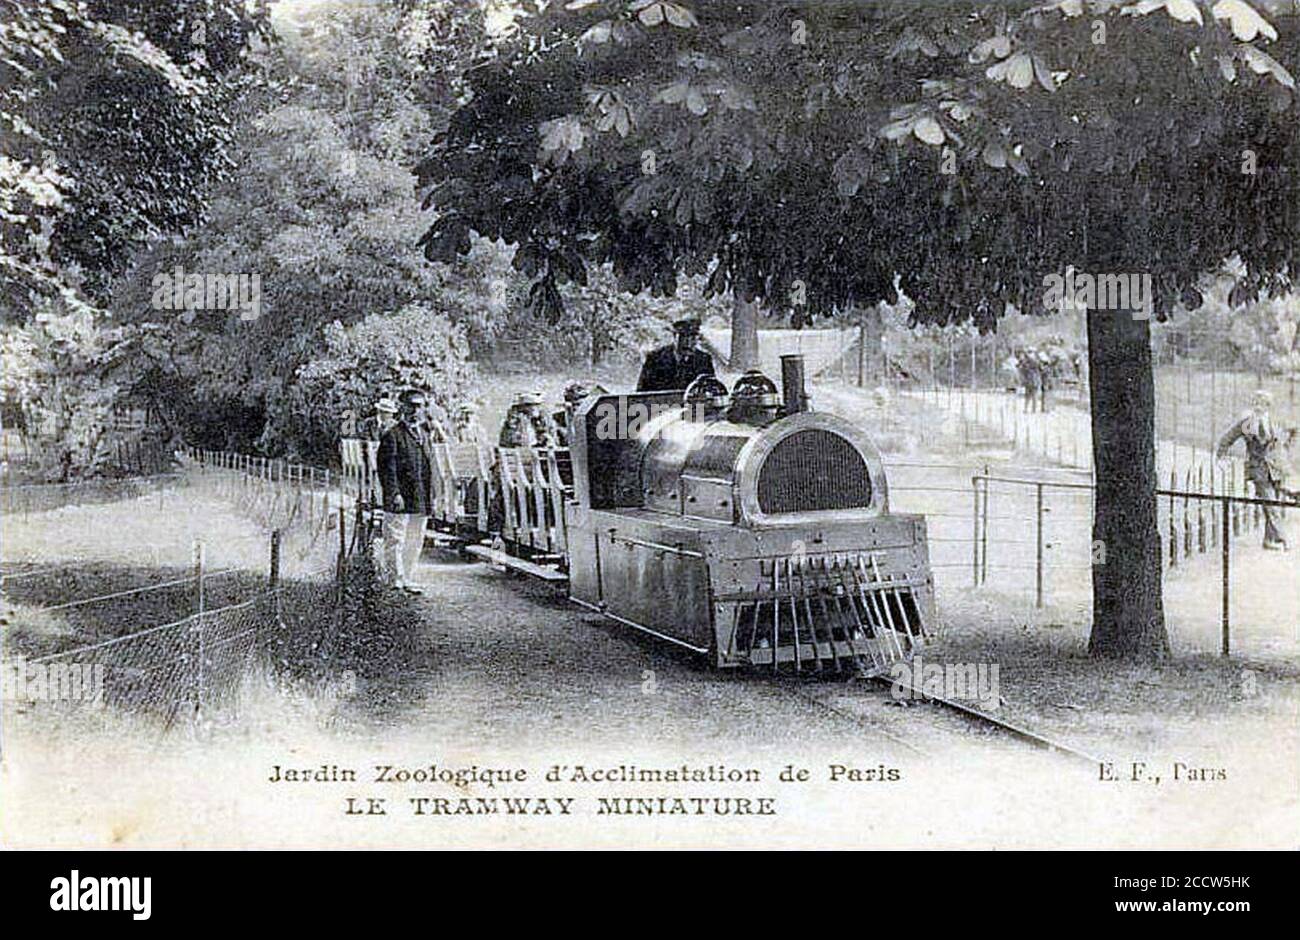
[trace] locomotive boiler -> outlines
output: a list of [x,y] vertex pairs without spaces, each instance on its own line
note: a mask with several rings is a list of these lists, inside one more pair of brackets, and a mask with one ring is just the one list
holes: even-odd
[[713,378],[696,380],[685,396],[675,392],[602,395],[587,400],[576,415],[571,454],[573,488],[563,507],[570,599],[606,616],[709,657],[720,668],[751,666],[791,672],[856,669],[875,674],[908,657],[934,621],[934,594],[924,517],[890,512],[888,486],[880,455],[864,430],[842,418],[809,410],[801,357],[783,357],[783,395],[760,372],[745,373],[730,392]]

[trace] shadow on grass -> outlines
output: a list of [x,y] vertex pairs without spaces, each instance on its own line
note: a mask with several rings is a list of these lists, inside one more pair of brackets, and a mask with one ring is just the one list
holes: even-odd
[[358,552],[348,560],[342,588],[332,579],[322,582],[287,582],[281,594],[280,627],[270,631],[265,648],[275,675],[295,685],[342,691],[336,698],[342,723],[388,722],[421,703],[426,696],[433,673],[435,651],[427,627],[410,597],[384,585],[370,555]]
[[1130,741],[1163,735],[1184,724],[1205,725],[1287,711],[1300,687],[1300,669],[1293,664],[1246,662],[1204,654],[1177,656],[1161,664],[1133,663],[1089,657],[1085,640],[1059,634],[1002,630],[989,625],[963,634],[951,630],[921,653],[927,664],[998,665],[1002,716],[1026,721],[1033,727],[1063,734],[1090,736],[1098,742]]

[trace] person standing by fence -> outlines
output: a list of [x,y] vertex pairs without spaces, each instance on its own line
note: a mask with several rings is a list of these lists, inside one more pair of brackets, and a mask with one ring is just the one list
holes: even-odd
[[410,581],[423,546],[430,505],[431,468],[416,425],[424,400],[422,393],[410,389],[402,394],[401,417],[393,420],[398,408],[388,399],[376,406],[386,427],[381,434],[377,458],[379,476],[383,495],[385,560],[388,573],[394,586],[416,595],[424,592]]
[[[1287,473],[1285,463],[1284,442],[1270,416],[1271,394],[1260,389],[1253,394],[1250,412],[1232,425],[1219,441],[1215,456],[1220,460],[1226,459],[1227,450],[1240,438],[1245,442],[1247,453],[1247,477],[1253,482],[1256,499],[1274,500],[1283,494],[1291,495],[1285,486]],[[1265,523],[1263,548],[1269,550],[1286,550],[1287,544],[1278,525],[1278,512],[1276,506],[1266,505],[1262,507]]]
[[1015,353],[1016,368],[1024,394],[1024,412],[1032,412],[1036,410],[1036,401],[1040,392],[1040,375],[1035,352],[1021,346]]
[[1055,352],[1051,345],[1036,352],[1039,391],[1038,398],[1038,410],[1043,413],[1050,411],[1050,397],[1054,387],[1056,363]]

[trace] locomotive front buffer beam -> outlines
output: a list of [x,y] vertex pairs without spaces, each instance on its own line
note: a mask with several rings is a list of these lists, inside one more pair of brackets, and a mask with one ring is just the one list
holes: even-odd
[[710,657],[718,668],[756,667],[783,674],[854,670],[861,675],[884,675],[895,663],[907,661],[932,630],[935,620],[933,579],[928,560],[925,520],[922,516],[891,514],[865,522],[806,521],[753,528],[711,524],[640,510],[589,510],[569,504],[571,599],[611,618]]

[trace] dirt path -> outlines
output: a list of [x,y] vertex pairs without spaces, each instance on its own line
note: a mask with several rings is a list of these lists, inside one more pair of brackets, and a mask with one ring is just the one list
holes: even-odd
[[[427,614],[439,661],[432,666],[429,702],[455,701],[454,709],[433,708],[426,716],[440,734],[471,739],[488,729],[494,743],[516,747],[540,740],[611,747],[638,740],[679,742],[685,748],[705,747],[724,736],[729,745],[749,750],[779,750],[810,739],[837,746],[862,747],[890,759],[914,756],[921,750],[972,746],[968,730],[959,722],[883,705],[877,696],[844,681],[798,682],[804,694],[795,694],[788,682],[714,671],[691,654],[575,607],[555,588],[440,557],[428,556],[417,574],[427,593],[418,603]],[[818,698],[834,704],[835,711],[817,703]]]

